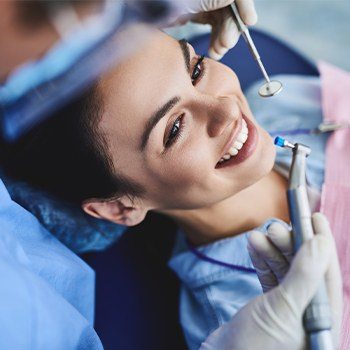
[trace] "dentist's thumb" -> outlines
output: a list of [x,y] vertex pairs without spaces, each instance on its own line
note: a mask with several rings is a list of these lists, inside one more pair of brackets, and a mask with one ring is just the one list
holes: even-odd
[[315,235],[311,240],[304,243],[299,250],[293,260],[290,269],[281,283],[282,288],[286,291],[287,295],[296,303],[300,311],[304,310],[309,303],[319,287],[322,280],[325,279],[326,281],[328,292],[335,290],[337,295],[341,296],[341,291],[337,291],[341,284],[341,278],[334,240],[326,217],[319,213],[315,213],[312,218]]
[[326,272],[329,267],[331,254],[329,247],[330,240],[322,235],[318,235],[309,241],[303,244],[294,259],[290,269],[279,286],[281,288],[285,298],[290,302],[295,304],[293,307],[298,314],[303,312],[315,294],[322,281],[325,277]]

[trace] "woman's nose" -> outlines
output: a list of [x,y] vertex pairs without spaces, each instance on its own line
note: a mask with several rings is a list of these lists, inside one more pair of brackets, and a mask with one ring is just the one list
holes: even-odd
[[207,131],[209,136],[212,137],[220,136],[222,134],[226,131],[227,127],[232,126],[232,124],[237,122],[241,114],[239,106],[236,99],[230,96],[217,96],[209,101],[207,113]]

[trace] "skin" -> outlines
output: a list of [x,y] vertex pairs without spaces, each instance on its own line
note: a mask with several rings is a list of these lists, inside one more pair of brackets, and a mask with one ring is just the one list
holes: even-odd
[[[135,225],[142,221],[148,211],[153,210],[164,213],[175,219],[194,243],[199,244],[242,232],[255,227],[271,216],[288,220],[285,192],[286,181],[272,170],[275,158],[275,148],[269,135],[256,122],[241,90],[238,78],[230,68],[218,62],[205,58],[201,78],[194,85],[188,71],[178,42],[158,30],[144,47],[102,78],[98,86],[104,105],[99,131],[105,136],[116,173],[124,176],[141,185],[146,191],[142,197],[131,200],[127,195],[106,203],[93,198],[83,204],[83,209],[91,215],[127,225]],[[231,167],[217,169],[216,165],[222,155],[233,129],[237,126],[242,113],[253,122],[258,131],[258,141],[254,153],[243,162]],[[181,99],[159,122],[150,134],[148,143],[144,151],[140,150],[141,138],[148,121],[156,110],[175,95]],[[181,136],[167,149],[164,144],[176,120],[184,113]],[[199,57],[190,46],[191,71]]]

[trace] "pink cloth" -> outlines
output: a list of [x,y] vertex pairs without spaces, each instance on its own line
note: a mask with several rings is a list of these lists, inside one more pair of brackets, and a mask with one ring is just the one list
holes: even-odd
[[[327,144],[326,149],[325,181],[322,189],[321,206],[321,210],[328,218],[336,241],[343,281],[344,305],[340,349],[345,350],[350,350],[350,128],[336,131],[330,137]],[[350,123],[350,73],[325,63],[319,63],[319,70],[321,75],[322,89],[322,104],[324,117],[324,121],[332,121]]]

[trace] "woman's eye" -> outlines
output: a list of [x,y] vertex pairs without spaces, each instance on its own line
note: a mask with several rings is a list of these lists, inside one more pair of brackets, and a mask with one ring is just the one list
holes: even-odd
[[199,76],[201,72],[201,68],[196,66],[192,74],[192,80],[196,80]]
[[194,68],[191,75],[192,84],[194,85],[198,82],[196,81],[201,77],[203,70],[202,63],[204,59],[204,55],[202,55],[198,60],[194,67]]
[[169,138],[167,139],[171,139],[175,137],[178,132],[180,128],[180,121],[178,118],[173,125],[169,135]]
[[168,147],[173,143],[173,141],[174,143],[181,133],[182,123],[183,114],[177,118],[172,126],[167,138],[167,140],[165,144],[165,147]]

